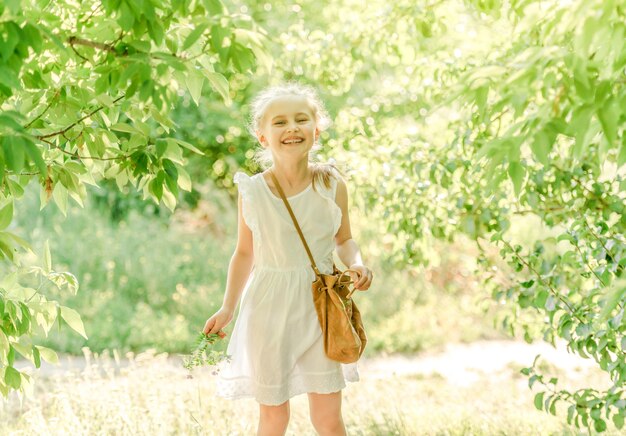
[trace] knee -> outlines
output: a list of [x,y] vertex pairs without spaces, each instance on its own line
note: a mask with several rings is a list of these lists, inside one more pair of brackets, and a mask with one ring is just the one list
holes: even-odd
[[288,402],[278,406],[262,406],[260,410],[260,416],[263,421],[269,423],[276,425],[287,425],[289,421],[290,417],[290,410]]
[[311,421],[315,429],[320,435],[335,434],[342,434],[342,430],[345,428],[343,420],[340,414],[318,414],[316,415],[311,415]]

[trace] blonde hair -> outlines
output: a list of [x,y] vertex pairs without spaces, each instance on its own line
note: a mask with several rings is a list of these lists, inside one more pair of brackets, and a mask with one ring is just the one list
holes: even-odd
[[[250,119],[247,126],[249,133],[257,140],[257,134],[263,118],[270,103],[276,99],[285,96],[300,96],[306,99],[312,110],[318,129],[323,132],[330,126],[331,120],[324,106],[315,89],[311,86],[289,81],[276,85],[268,87],[259,92],[250,103]],[[312,185],[315,190],[315,179],[322,181],[326,187],[330,188],[330,177],[336,177],[332,170],[341,173],[334,164],[317,162],[317,153],[323,147],[316,141],[309,153],[309,161],[313,175]],[[255,151],[253,159],[261,168],[266,169],[273,163],[271,151],[259,145]]]

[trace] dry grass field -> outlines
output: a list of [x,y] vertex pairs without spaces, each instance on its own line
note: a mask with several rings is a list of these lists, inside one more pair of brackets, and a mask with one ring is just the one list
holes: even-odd
[[[412,355],[384,355],[362,360],[360,364],[361,382],[348,384],[344,392],[343,412],[349,435],[572,435],[589,433],[564,424],[567,409],[559,406],[557,418],[538,411],[533,407],[533,393],[518,368],[530,365],[536,354],[541,353],[540,365],[543,371],[559,377],[559,385],[571,387],[591,385],[600,387],[606,383],[605,376],[589,363],[568,354],[562,347],[557,350],[546,344],[505,341],[483,341],[470,344],[447,345],[442,351]],[[63,356],[58,366],[44,364],[41,370],[32,372],[35,382],[31,395],[22,401],[14,394],[0,406],[0,435],[255,435],[259,405],[252,399],[225,401],[214,396],[214,378],[209,367],[191,373],[182,367],[180,356],[149,352],[120,356],[115,353],[92,354],[85,348],[83,358]],[[316,435],[309,420],[306,394],[291,398],[291,419],[287,435]]]

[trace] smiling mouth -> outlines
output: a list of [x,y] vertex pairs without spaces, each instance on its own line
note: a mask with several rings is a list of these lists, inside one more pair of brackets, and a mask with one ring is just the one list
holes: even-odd
[[281,142],[284,144],[300,143],[304,141],[305,140],[301,138],[295,139],[297,138],[292,138],[294,139],[288,139],[284,141]]

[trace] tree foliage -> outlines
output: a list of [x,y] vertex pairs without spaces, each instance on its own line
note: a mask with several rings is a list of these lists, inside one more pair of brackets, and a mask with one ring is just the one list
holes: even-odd
[[[527,342],[538,336],[554,344],[557,337],[566,341],[571,352],[595,360],[611,381],[609,389],[600,390],[590,387],[573,392],[557,388],[557,378],[544,379],[535,366],[524,369],[531,387],[543,386],[535,405],[555,415],[557,402],[568,405],[568,422],[602,431],[609,420],[622,429],[626,402],[623,389],[626,374],[624,324],[626,247],[625,173],[626,153],[625,122],[626,10],[622,1],[607,0],[549,2],[529,0],[494,1],[368,2],[367,6],[348,0],[320,10],[316,2],[280,3],[288,10],[297,11],[298,19],[286,28],[271,24],[284,22],[263,9],[251,14],[282,43],[275,63],[284,76],[322,85],[334,116],[334,128],[321,139],[347,170],[360,191],[354,202],[381,225],[380,252],[394,268],[429,263],[429,242],[434,238],[452,241],[461,233],[474,239],[481,252],[478,271],[496,303],[509,303],[512,312],[501,325],[512,333],[521,329]],[[511,225],[521,216],[540,221],[547,235],[520,245],[511,241]]]
[[[423,10],[421,17],[431,15],[430,35],[424,32],[417,14],[407,14],[401,3],[390,10],[388,19],[404,29],[386,45],[391,73],[359,66],[354,74],[368,74],[372,81],[384,85],[338,113],[338,145],[345,146],[359,187],[368,191],[360,206],[370,209],[386,223],[383,241],[391,262],[398,266],[428,263],[429,238],[453,240],[460,232],[473,238],[481,249],[481,273],[495,301],[512,303],[512,313],[502,323],[512,334],[521,327],[528,342],[538,335],[553,344],[556,338],[564,339],[573,353],[596,361],[612,380],[609,389],[584,388],[573,392],[557,388],[557,378],[545,379],[534,366],[525,370],[531,387],[543,386],[535,401],[539,407],[555,415],[557,402],[568,404],[568,422],[602,431],[608,419],[621,429],[625,414],[624,382],[626,375],[624,305],[626,301],[626,239],[625,181],[626,141],[624,134],[626,99],[624,72],[626,65],[624,4],[616,1],[582,1],[559,5],[536,1],[489,2],[467,1],[468,18],[454,22],[451,4],[444,2]],[[534,216],[552,233],[528,246],[510,243],[511,222],[518,216]],[[505,277],[490,253],[495,246],[513,272]],[[451,37],[450,28],[463,29],[464,37],[481,40],[483,45]],[[539,315],[544,323],[537,328],[526,321],[529,310]],[[401,35],[411,35],[420,40],[408,49]]]
[[32,343],[31,336],[38,325],[47,335],[55,322],[63,321],[87,339],[80,316],[74,309],[47,300],[39,291],[44,281],[77,293],[78,282],[70,272],[54,271],[49,250],[44,248],[42,267],[23,266],[20,254],[33,249],[27,242],[9,231],[14,209],[14,201],[22,196],[25,186],[33,179],[39,183],[42,209],[51,199],[65,213],[70,198],[81,206],[87,194],[86,185],[98,186],[99,181],[113,180],[120,190],[134,189],[174,210],[180,190],[190,191],[192,182],[185,166],[188,152],[203,154],[196,147],[175,135],[176,124],[168,115],[173,104],[187,92],[197,105],[204,88],[210,88],[226,106],[232,103],[228,78],[231,72],[248,73],[255,71],[258,59],[270,68],[270,61],[263,49],[265,36],[245,14],[228,10],[220,0],[187,1],[183,0],[105,0],[98,2],[45,1],[41,0],[0,2],[0,256],[14,267],[0,282],[0,392],[6,396],[11,389],[24,390],[30,386],[30,377],[12,367],[17,352],[40,367],[41,358],[55,363],[56,352]]

